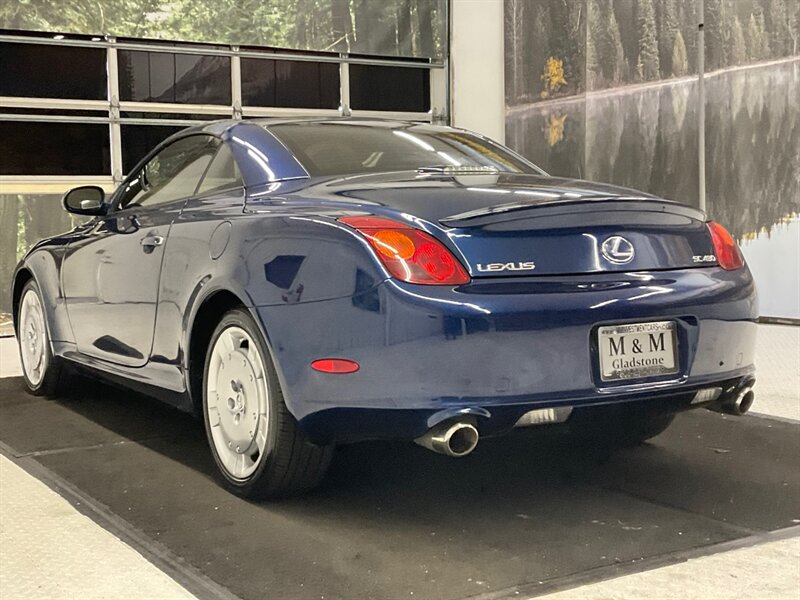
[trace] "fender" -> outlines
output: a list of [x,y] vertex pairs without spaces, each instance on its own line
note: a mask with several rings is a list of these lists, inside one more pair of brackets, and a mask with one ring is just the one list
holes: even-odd
[[[58,348],[61,344],[74,344],[75,339],[66,311],[66,305],[61,284],[61,262],[69,240],[61,237],[43,241],[33,246],[17,266],[14,272],[12,292],[14,298],[22,291],[18,289],[19,281],[19,274],[26,269],[36,281],[40,289],[42,304],[45,314],[51,346],[54,354],[59,355]],[[16,332],[17,322],[16,305],[14,305],[14,312],[12,316]]]

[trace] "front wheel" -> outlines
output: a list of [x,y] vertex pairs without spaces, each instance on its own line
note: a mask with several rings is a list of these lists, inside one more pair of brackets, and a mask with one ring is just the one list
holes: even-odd
[[60,360],[52,354],[46,318],[39,288],[35,280],[31,279],[25,285],[22,291],[17,316],[17,337],[24,380],[30,393],[37,396],[53,396],[63,391],[66,372]]
[[248,498],[268,498],[296,495],[314,488],[323,478],[332,457],[332,447],[312,444],[298,427],[296,421],[286,407],[277,374],[260,331],[250,314],[245,309],[234,309],[225,314],[212,335],[206,357],[203,382],[203,411],[207,435],[213,456],[226,487],[237,495]]

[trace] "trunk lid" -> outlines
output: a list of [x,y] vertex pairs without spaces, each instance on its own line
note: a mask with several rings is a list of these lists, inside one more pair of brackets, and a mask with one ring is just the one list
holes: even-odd
[[712,243],[702,212],[681,205],[652,199],[610,196],[589,201],[571,200],[522,206],[518,203],[497,205],[445,218],[439,221],[451,243],[456,247],[469,267],[472,277],[496,277],[642,271],[686,268],[716,264]]
[[320,182],[303,190],[302,195],[331,201],[331,208],[345,204],[354,209],[391,217],[418,218],[424,228],[450,246],[475,278],[658,270],[717,265],[704,213],[688,206],[617,186],[528,174],[453,175],[405,172],[350,177]]

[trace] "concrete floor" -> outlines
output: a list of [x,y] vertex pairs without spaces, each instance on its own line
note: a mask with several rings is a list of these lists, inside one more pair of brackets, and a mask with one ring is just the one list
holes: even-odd
[[62,497],[4,457],[0,456],[0,566],[0,599],[98,599],[181,600],[195,598],[135,550],[80,513]]
[[[65,499],[5,458],[0,458],[0,598],[189,598],[193,596],[174,581],[136,550],[83,515]],[[585,599],[660,598],[797,598],[800,585],[800,531],[789,530],[781,540],[766,535],[754,546],[736,549],[709,556],[693,557],[684,562],[562,591],[549,597]],[[757,358],[758,373],[757,398],[753,410],[762,414],[800,421],[800,328],[781,326],[761,326]],[[20,373],[13,340],[0,340],[0,377]],[[525,597],[535,593],[527,589],[507,591],[507,597]],[[201,597],[214,597],[213,588],[206,588]]]

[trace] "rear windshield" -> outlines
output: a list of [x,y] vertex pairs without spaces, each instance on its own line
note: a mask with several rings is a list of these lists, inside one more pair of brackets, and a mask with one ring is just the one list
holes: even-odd
[[439,169],[445,172],[474,168],[492,169],[503,172],[540,173],[534,166],[516,157],[501,146],[462,131],[424,125],[409,125],[326,123],[311,122],[269,126],[269,130],[288,147],[311,176],[341,175],[416,170],[423,168]]

